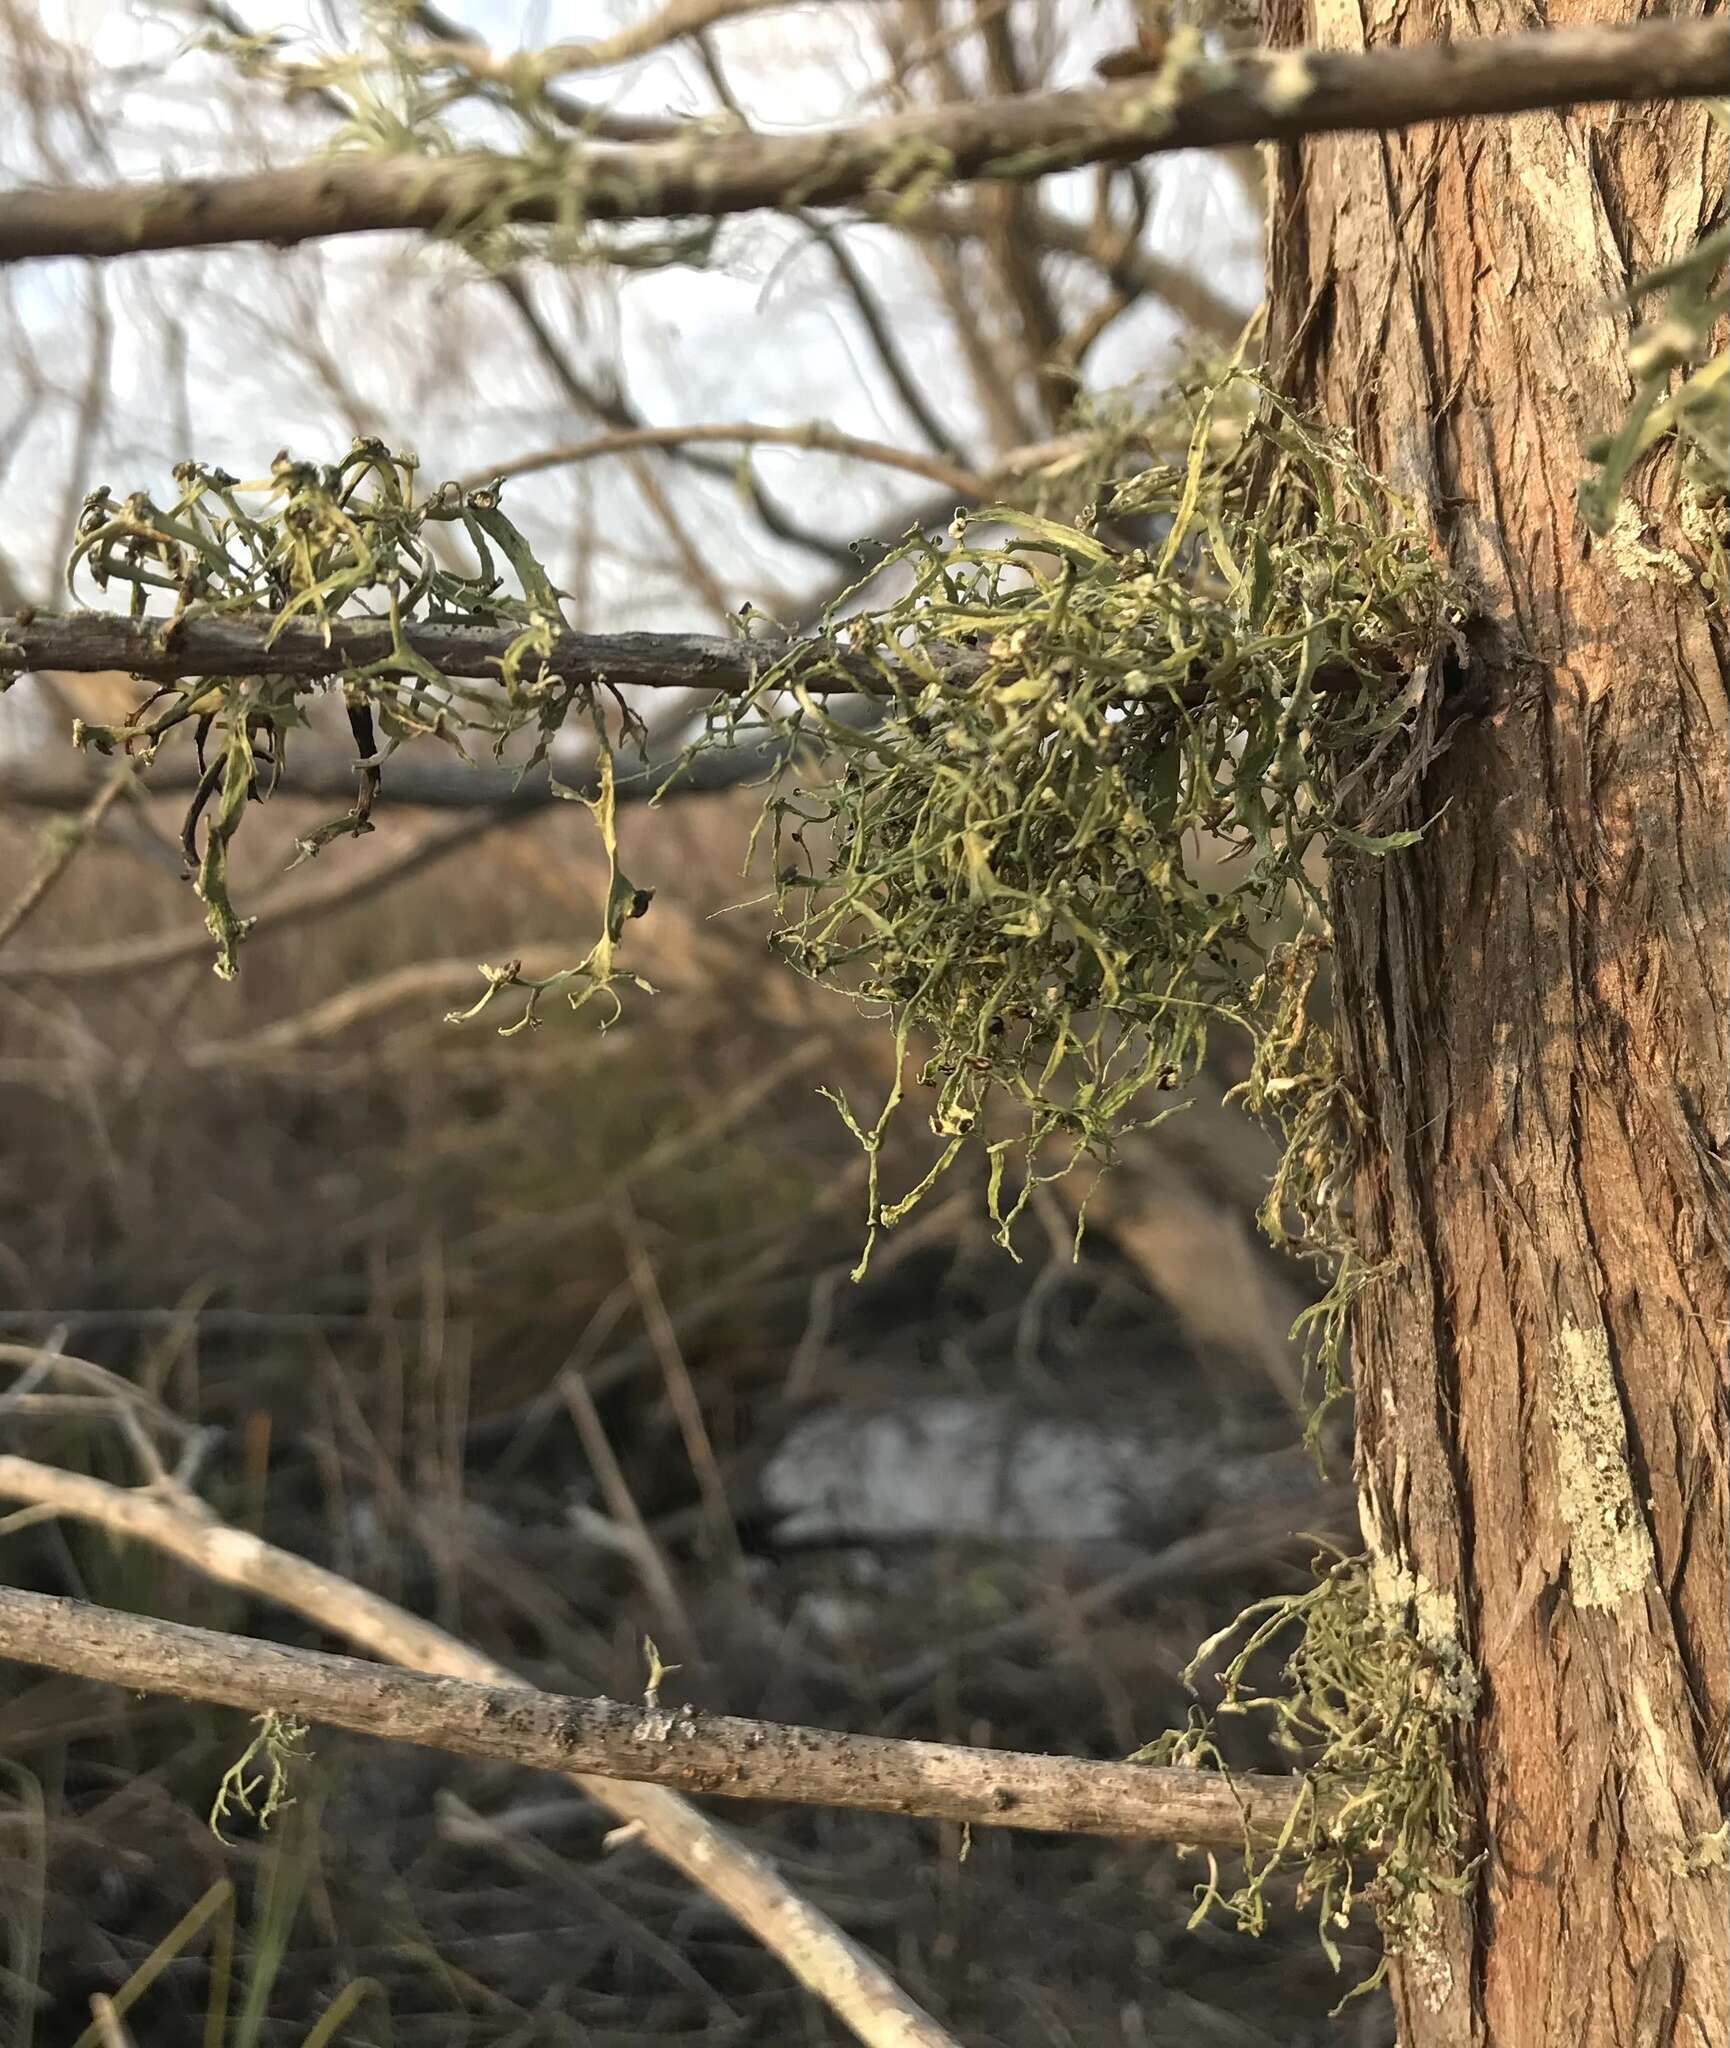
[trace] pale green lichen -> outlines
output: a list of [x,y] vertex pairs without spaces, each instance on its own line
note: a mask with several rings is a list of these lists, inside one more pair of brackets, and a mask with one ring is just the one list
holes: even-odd
[[[1200,1648],[1184,1675],[1192,1681],[1221,1644],[1238,1637],[1239,1649],[1218,1675],[1224,1694],[1211,1715],[1196,1709],[1186,1730],[1169,1732],[1136,1754],[1137,1762],[1224,1766],[1214,1732],[1217,1716],[1255,1713],[1270,1720],[1275,1740],[1301,1760],[1303,1792],[1279,1841],[1269,1850],[1246,1836],[1244,1880],[1227,1892],[1212,1858],[1194,1917],[1221,1910],[1252,1934],[1264,1927],[1270,1886],[1281,1874],[1295,1876],[1299,1903],[1315,1902],[1320,1942],[1337,1969],[1342,1959],[1332,1933],[1348,1924],[1357,1905],[1369,1906],[1384,1936],[1382,1964],[1348,1996],[1375,1986],[1395,1956],[1412,1968],[1425,2001],[1445,2001],[1453,1983],[1439,1935],[1438,1899],[1464,1896],[1476,1870],[1455,1785],[1455,1751],[1478,1706],[1479,1680],[1457,1636],[1451,1600],[1421,1581],[1362,1559],[1340,1558],[1325,1568],[1312,1591],[1258,1602]],[[1288,1633],[1296,1637],[1275,1693],[1257,1692],[1248,1676],[1253,1658]]]
[[[875,1117],[837,1103],[872,1158],[867,1233],[895,1225],[969,1146],[982,1145],[990,1166],[990,1202],[1003,1239],[1038,1182],[1088,1159],[1106,1165],[1122,1135],[1168,1115],[1197,1076],[1212,1030],[1242,1031],[1255,1049],[1246,1105],[1270,1116],[1289,1141],[1267,1220],[1301,1250],[1328,1257],[1346,1248],[1340,1157],[1353,1121],[1311,1004],[1328,926],[1313,857],[1375,858],[1414,837],[1385,827],[1389,803],[1420,769],[1443,661],[1455,644],[1463,603],[1405,508],[1365,470],[1346,439],[1316,427],[1241,368],[1180,393],[1182,459],[1165,460],[1168,430],[1146,436],[1144,466],[1121,475],[1077,525],[998,506],[959,517],[947,536],[914,535],[888,558],[912,588],[881,611],[848,614],[829,629],[832,662],[877,667],[890,715],[864,733],[812,694],[825,657],[807,646],[767,672],[753,701],[716,705],[713,739],[779,735],[789,759],[766,808],[783,954],[797,969],[888,1017],[898,1076]],[[889,1123],[920,1089],[935,1147],[925,1173],[891,1197],[876,1176]],[[1324,1315],[1314,1325],[1332,1349],[1342,1326]],[[1131,520],[1153,536],[1140,546],[1120,537]]]
[[1730,1869],[1730,1818],[1716,1829],[1702,1834],[1684,1848],[1678,1861],[1678,1875],[1693,1876]]
[[[193,733],[202,773],[182,826],[182,847],[216,944],[216,973],[230,979],[250,924],[229,898],[229,852],[252,804],[274,791],[312,695],[341,695],[357,748],[358,799],[347,813],[301,836],[297,853],[305,859],[336,839],[368,833],[382,761],[407,738],[435,738],[459,751],[477,739],[496,752],[525,729],[535,737],[525,768],[543,759],[555,733],[573,716],[591,725],[600,761],[599,794],[582,799],[595,815],[610,869],[603,933],[587,957],[549,983],[523,984],[513,968],[493,971],[478,1010],[504,985],[527,988],[530,1008],[553,986],[577,1006],[630,980],[613,958],[623,924],[646,909],[648,898],[619,871],[613,817],[613,737],[602,714],[605,690],[561,681],[546,665],[564,599],[500,504],[498,486],[417,488],[415,459],[361,436],[337,462],[323,466],[278,455],[268,476],[249,482],[190,461],[176,467],[177,493],[162,505],[142,491],[119,499],[105,486],[86,497],[66,581],[130,589],[132,617],[143,620],[151,593],[167,595],[174,609],[152,619],[163,645],[187,619],[236,618],[265,623],[265,647],[286,623],[370,620],[389,636],[383,659],[355,664],[333,652],[328,674],[311,678],[239,674],[179,679],[154,692],[130,721],[76,727],[76,743],[149,760],[168,739]],[[503,628],[510,634],[491,682],[445,676],[416,652],[406,630],[418,623]],[[464,538],[474,567],[450,567],[433,545],[442,528]],[[643,728],[621,703],[613,725],[630,745]]]
[[[269,1711],[253,1718],[258,1731],[240,1757],[222,1776],[209,1817],[210,1830],[222,1840],[222,1824],[235,1809],[253,1819],[261,1830],[268,1828],[276,1816],[295,1803],[289,1789],[292,1774],[312,1761],[307,1723]],[[248,1775],[255,1763],[260,1766],[256,1774]]]
[[1653,1578],[1654,1560],[1651,1538],[1637,1500],[1629,1465],[1628,1439],[1606,1335],[1601,1326],[1587,1329],[1565,1318],[1551,1353],[1551,1414],[1558,1466],[1560,1508],[1571,1535],[1570,1565],[1573,1596],[1578,1607],[1610,1608],[1642,1590]]
[[1618,503],[1605,539],[1605,549],[1615,569],[1627,580],[1651,585],[1663,580],[1686,586],[1695,580],[1695,570],[1677,551],[1648,539],[1644,520],[1632,501],[1625,499]]

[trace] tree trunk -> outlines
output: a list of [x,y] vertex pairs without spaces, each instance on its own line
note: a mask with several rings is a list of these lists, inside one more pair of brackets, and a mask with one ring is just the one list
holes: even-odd
[[[1434,822],[1418,849],[1336,875],[1337,1014],[1347,1072],[1368,1119],[1355,1208],[1364,1256],[1388,1267],[1356,1311],[1357,1473],[1366,1542],[1387,1567],[1438,1592],[1484,1682],[1460,1777],[1487,1851],[1471,1897],[1439,1926],[1436,1952],[1395,1967],[1395,1999],[1407,2048],[1721,2048],[1730,2038],[1730,1961],[1723,1826],[1730,1716],[1730,1594],[1726,1550],[1727,1070],[1726,627],[1699,584],[1589,542],[1574,509],[1586,437],[1618,425],[1629,397],[1628,321],[1612,303],[1634,275],[1683,253],[1726,197],[1726,148],[1699,105],[1534,116],[1313,142],[1279,152],[1272,201],[1272,366],[1285,387],[1356,433],[1364,457],[1414,499],[1485,612],[1463,711],[1416,804]],[[1527,26],[1447,0],[1361,13],[1351,0],[1267,0],[1271,41],[1351,47]],[[1635,15],[1627,0],[1603,0],[1594,18]]]

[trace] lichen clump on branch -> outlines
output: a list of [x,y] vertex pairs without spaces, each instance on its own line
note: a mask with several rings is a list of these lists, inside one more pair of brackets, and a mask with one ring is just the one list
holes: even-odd
[[716,706],[717,735],[763,718],[800,746],[767,805],[782,953],[798,970],[889,1015],[901,1077],[873,1119],[839,1106],[876,1161],[910,1084],[938,1144],[928,1173],[890,1198],[872,1179],[869,1229],[895,1224],[976,1137],[991,1159],[990,1204],[1004,1237],[1034,1185],[1086,1156],[1105,1163],[1123,1132],[1158,1120],[1199,1067],[1211,1028],[1227,1022],[1280,1055],[1259,1060],[1251,1092],[1286,1117],[1299,1086],[1327,1087],[1305,1013],[1311,974],[1292,967],[1326,925],[1313,854],[1385,852],[1412,835],[1377,829],[1393,794],[1406,785],[1461,611],[1459,595],[1399,506],[1340,438],[1312,427],[1241,370],[1189,394],[1187,455],[1122,477],[1075,527],[998,506],[958,518],[945,537],[914,536],[887,559],[911,578],[906,594],[878,610],[830,624],[830,647],[878,663],[889,712],[868,731],[838,716],[811,691],[823,665],[804,649],[769,673],[751,708]]
[[[267,477],[249,482],[189,461],[174,471],[179,494],[164,507],[142,491],[119,499],[105,486],[87,496],[66,578],[70,590],[81,572],[102,592],[117,583],[130,588],[132,618],[147,619],[165,652],[186,619],[225,617],[263,626],[265,650],[290,622],[372,621],[386,629],[389,647],[380,659],[357,665],[332,652],[328,673],[317,677],[252,674],[185,678],[163,685],[123,725],[78,725],[77,743],[149,760],[170,734],[191,727],[202,773],[183,822],[182,846],[217,946],[216,972],[230,979],[250,922],[229,898],[228,853],[249,804],[273,792],[310,696],[340,687],[359,756],[357,799],[350,811],[297,841],[303,859],[335,839],[368,832],[383,759],[404,741],[432,736],[460,751],[477,736],[496,750],[526,727],[536,740],[525,767],[543,759],[554,735],[573,715],[593,722],[604,764],[597,795],[581,798],[595,814],[610,865],[604,929],[587,958],[555,981],[578,1003],[622,980],[613,959],[623,921],[640,913],[642,897],[617,869],[611,745],[595,687],[558,678],[545,665],[564,599],[500,505],[497,487],[416,489],[416,460],[362,436],[336,464],[314,464],[279,454]],[[415,624],[487,627],[509,632],[493,681],[447,676],[418,654],[404,629]],[[441,526],[465,538],[475,566],[452,566],[431,544]],[[627,739],[641,733],[640,720],[620,702],[616,722]],[[148,613],[151,592],[171,594],[172,612]]]

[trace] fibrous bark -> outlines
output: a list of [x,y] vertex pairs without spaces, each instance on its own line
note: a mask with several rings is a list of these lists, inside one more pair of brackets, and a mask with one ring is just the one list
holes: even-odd
[[[1721,607],[1672,560],[1591,543],[1574,509],[1587,437],[1615,428],[1629,400],[1629,318],[1616,304],[1637,273],[1681,256],[1726,202],[1726,143],[1697,106],[1467,122],[1281,152],[1271,213],[1274,358],[1291,392],[1356,431],[1364,458],[1410,495],[1483,608],[1452,738],[1413,800],[1413,819],[1433,820],[1417,849],[1336,874],[1337,1013],[1347,1074],[1367,1119],[1355,1201],[1361,1254],[1385,1273],[1361,1298],[1354,1327],[1359,1486],[1366,1537],[1389,1578],[1457,1629],[1483,1680],[1482,1704],[1462,1766],[1488,1851],[1470,1898],[1395,1975],[1403,2041],[1424,2048],[1719,2048],[1730,2035],[1724,1820],[1730,1665],[1726,1531],[1726,913],[1726,631]],[[1494,26],[1458,0],[1363,12],[1349,0],[1269,0],[1271,39],[1355,50]],[[1644,486],[1662,502],[1664,461]]]

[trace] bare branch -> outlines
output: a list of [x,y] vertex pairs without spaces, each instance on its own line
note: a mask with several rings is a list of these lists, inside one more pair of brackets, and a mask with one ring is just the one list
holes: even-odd
[[[468,812],[418,838],[391,856],[316,887],[281,886],[261,902],[247,943],[252,950],[275,934],[361,903],[492,831],[533,814],[559,798],[543,765],[515,781],[511,772],[482,764],[412,760],[393,764],[389,785],[393,801]],[[201,921],[195,928],[46,954],[0,955],[0,984],[30,981],[77,983],[150,973],[209,954],[209,933]],[[784,755],[785,742],[765,737],[761,742],[701,753],[688,762],[653,760],[643,770],[619,775],[614,792],[616,804],[644,802],[663,795],[716,793],[765,776]],[[330,754],[296,754],[285,771],[280,794],[353,799],[355,767],[351,758],[338,763]],[[62,802],[69,785],[88,797],[89,783],[67,785],[47,765],[0,755],[0,798],[37,805]],[[184,762],[155,777],[148,790],[185,791],[195,783]],[[592,763],[561,774],[561,787],[592,795],[596,785]]]
[[89,799],[81,815],[69,825],[56,843],[46,851],[36,870],[9,907],[0,913],[0,946],[4,946],[37,911],[120,796],[136,783],[129,767],[122,764]]
[[830,453],[920,476],[973,504],[992,495],[992,479],[938,458],[848,434],[820,422],[783,425],[726,422],[634,428],[514,458],[466,481],[472,485],[531,474],[552,468],[636,450],[724,443],[788,447]]
[[[1045,206],[1032,205],[1027,212],[1027,231],[1048,248],[1098,263],[1119,290],[1158,298],[1202,331],[1219,340],[1235,341],[1254,311],[1231,300],[1190,269],[1138,243],[1120,247],[1115,236],[1108,244],[1093,224],[1072,220]],[[904,219],[901,224],[916,233],[963,238],[986,234],[988,226],[978,207],[969,200],[936,202]]]
[[[617,431],[635,431],[647,425],[621,391],[610,394],[583,382],[521,277],[509,271],[497,275],[494,287],[509,300],[540,357],[570,401]],[[811,529],[781,506],[753,475],[737,476],[725,462],[673,446],[668,452],[690,468],[743,488],[757,517],[773,536],[819,556],[850,576],[855,566],[845,543]]]
[[[679,1787],[688,1793],[813,1805],[1056,1833],[1230,1848],[1242,1845],[1246,1828],[1264,1843],[1279,1839],[1302,1792],[1301,1779],[1231,1777],[1195,1771],[904,1740],[539,1692],[529,1687],[432,1676],[116,1612],[56,1596],[0,1588],[0,1651],[13,1659],[117,1685],[316,1722],[462,1755],[594,1777]],[[0,1488],[17,1461],[0,1457]]]
[[[678,132],[682,123],[673,117],[624,114],[604,105],[579,101],[549,85],[541,92],[541,104],[563,123],[584,133],[611,140],[634,141],[661,139]],[[414,26],[430,40],[474,48],[484,40],[426,0],[412,9],[411,19]]]
[[[397,755],[389,764],[388,778],[393,805],[440,810],[494,810],[502,819],[542,809],[556,799],[545,766],[522,773],[489,761],[466,762],[440,748]],[[72,811],[83,808],[105,787],[86,756],[63,747],[0,751],[0,803],[19,809]],[[354,752],[316,742],[299,744],[286,758],[277,796],[352,805],[358,780]],[[198,782],[197,762],[190,753],[160,759],[138,774],[138,793],[143,797],[190,794]],[[569,784],[588,791],[583,772],[574,769]]]
[[847,292],[891,386],[933,449],[952,455],[957,449],[957,440],[944,425],[906,357],[889,316],[848,245],[844,234],[807,209],[797,215],[802,225],[826,250]]
[[[0,1496],[45,1506],[149,1544],[218,1582],[245,1589],[294,1612],[379,1657],[474,1686],[512,1702],[536,1698],[511,1671],[450,1634],[311,1562],[219,1521],[200,1499],[182,1489],[126,1489],[15,1456],[0,1456]],[[570,1758],[552,1763],[608,1812],[638,1830],[646,1844],[742,1924],[870,2048],[957,2048],[952,2038],[862,1949],[788,1885],[773,1865],[677,1795],[657,1786],[617,1782],[572,1772]],[[23,1654],[13,1630],[0,1618],[0,1654]],[[360,1672],[376,1674],[378,1667],[357,1663]]]
[[927,179],[1021,181],[1092,162],[1126,162],[1157,153],[1353,130],[1391,130],[1425,122],[1604,101],[1632,102],[1712,96],[1730,72],[1730,16],[1482,38],[1357,53],[1310,49],[1197,58],[1168,76],[1102,88],[950,105],[799,135],[702,135],[659,143],[573,146],[562,189],[525,192],[520,164],[491,156],[335,158],[249,176],[73,190],[15,191],[0,201],[0,261],[125,253],[264,240],[284,245],[327,236],[400,229],[446,230],[470,217],[554,221],[573,199],[583,217],[598,222],[703,216],[889,198]]
[[[265,898],[250,942],[362,901],[479,838],[505,821],[497,812],[482,809],[435,828],[390,857],[363,869],[342,872],[333,883],[314,888],[280,890]],[[202,923],[192,931],[172,931],[44,956],[0,954],[0,983],[33,980],[77,982],[150,972],[209,954],[210,936]]]
[[529,79],[537,83],[564,75],[619,66],[726,21],[795,4],[795,0],[668,0],[658,11],[608,37],[585,42],[560,43],[536,52],[502,56],[476,41],[429,42],[417,52],[424,62],[450,62],[476,77],[510,84]]

